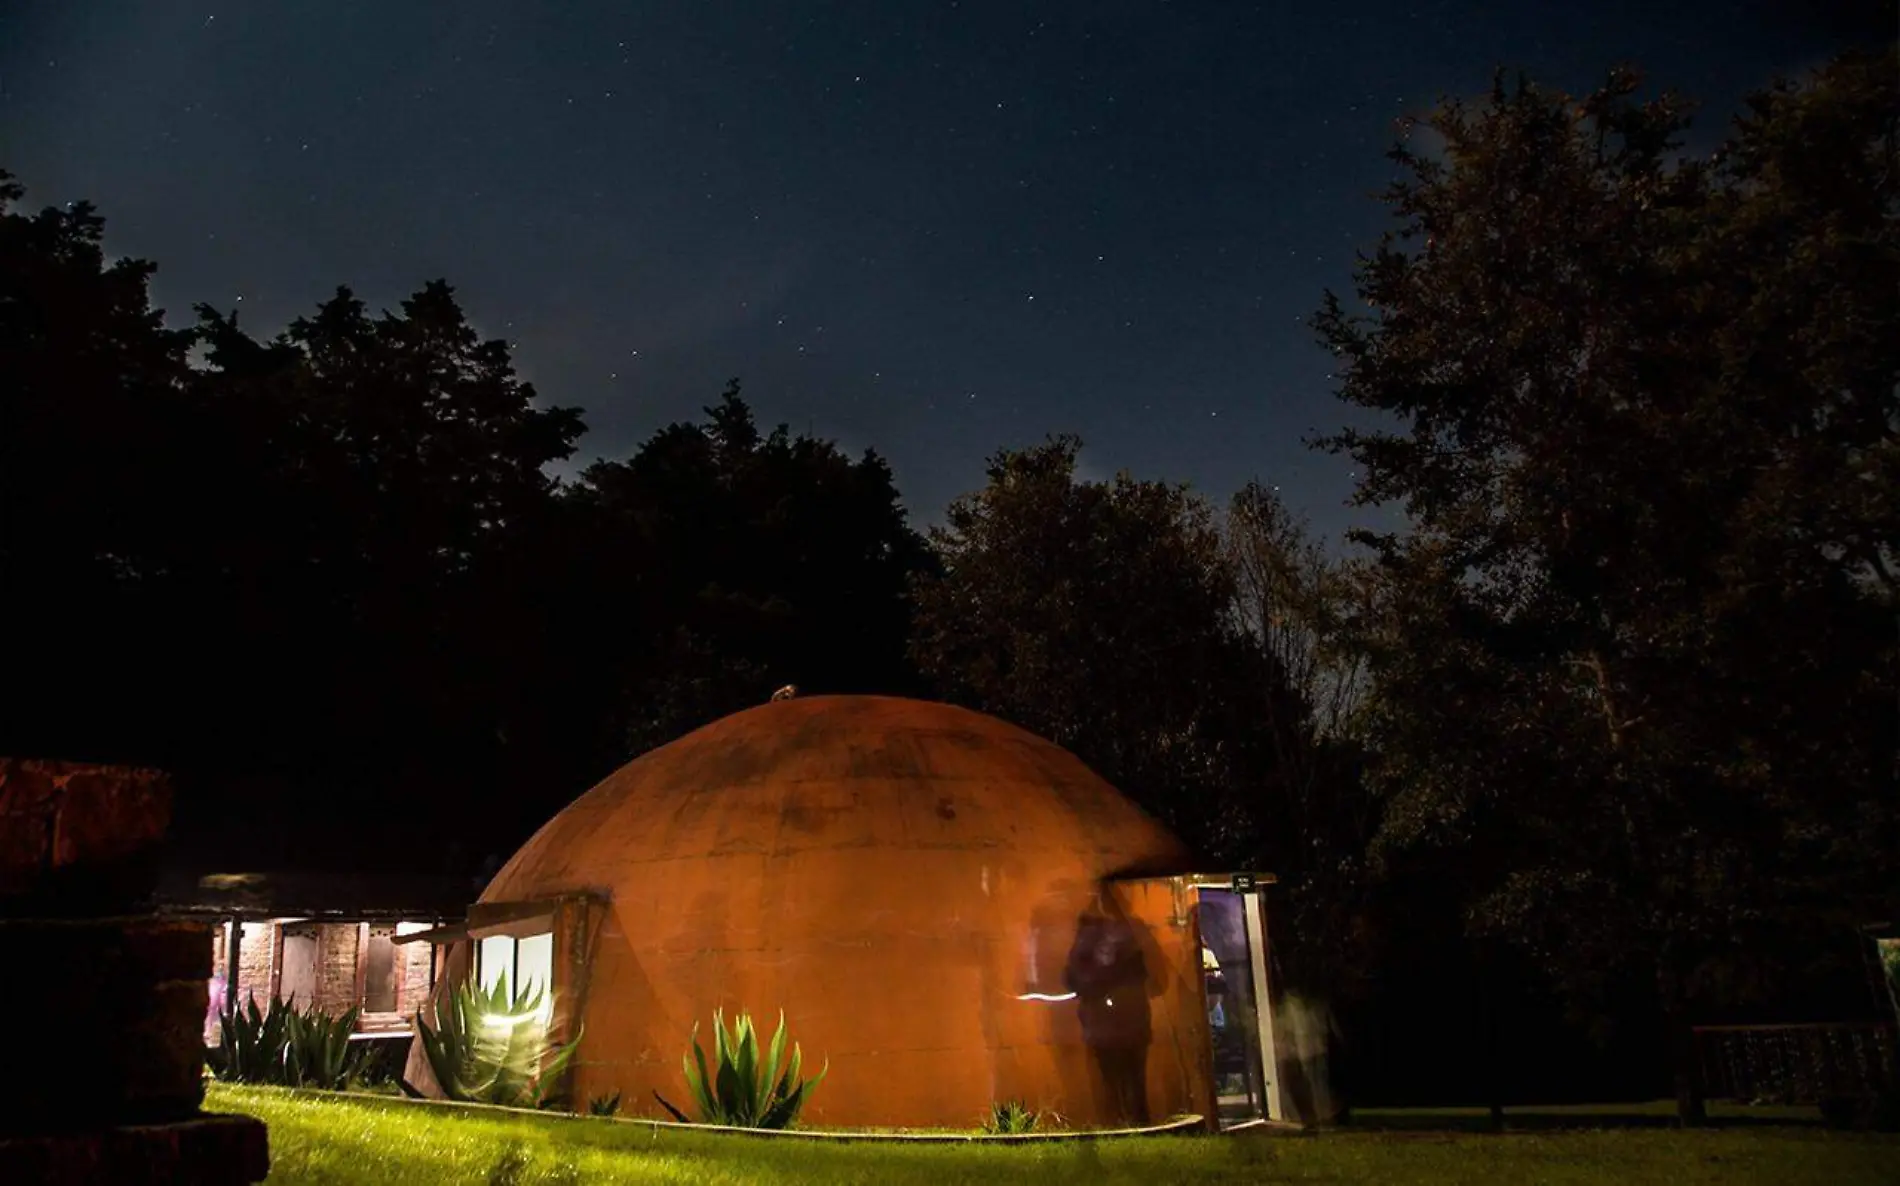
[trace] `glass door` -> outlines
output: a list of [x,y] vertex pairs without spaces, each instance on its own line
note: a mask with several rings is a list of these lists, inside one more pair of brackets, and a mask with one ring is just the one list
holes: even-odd
[[1265,996],[1264,940],[1257,895],[1204,886],[1197,888],[1202,970],[1212,1047],[1214,1091],[1221,1127],[1280,1117],[1278,1093],[1270,1071],[1274,1064],[1270,1012]]

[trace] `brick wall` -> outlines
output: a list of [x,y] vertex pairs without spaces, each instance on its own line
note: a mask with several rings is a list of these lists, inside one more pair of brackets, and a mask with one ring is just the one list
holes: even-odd
[[[272,978],[277,942],[277,926],[262,922],[246,922],[240,939],[238,987],[235,1002],[242,1008],[253,993],[261,1010],[267,1007],[272,993]],[[213,926],[211,974],[204,1029],[205,1041],[214,1045],[219,1039],[218,1015],[224,1008],[225,979],[228,968],[227,936],[228,924],[220,923]]]
[[[417,942],[396,947],[398,959],[401,966],[400,1011],[406,1020],[412,1020],[429,996],[431,959],[434,949],[428,942]],[[407,923],[398,926],[398,934],[426,929],[427,924]]]
[[275,953],[277,927],[267,922],[244,922],[239,943],[239,975],[237,1001],[241,1006],[254,995],[261,1009],[267,1007],[272,994],[271,975]]

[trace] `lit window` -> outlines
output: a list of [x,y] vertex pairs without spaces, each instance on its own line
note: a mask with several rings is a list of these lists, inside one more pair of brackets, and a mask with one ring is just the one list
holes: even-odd
[[538,988],[544,992],[551,987],[553,956],[553,937],[551,932],[525,937],[519,942],[517,952],[517,982],[530,991]]
[[510,936],[491,936],[480,940],[477,960],[478,982],[482,989],[489,990],[505,975],[508,979],[511,990],[517,982],[514,972],[516,941]]
[[509,936],[490,936],[478,940],[477,965],[477,983],[484,990],[489,990],[505,976],[510,996],[516,997],[539,990],[542,994],[539,1014],[544,1023],[552,1014],[553,935],[545,932],[516,939]]

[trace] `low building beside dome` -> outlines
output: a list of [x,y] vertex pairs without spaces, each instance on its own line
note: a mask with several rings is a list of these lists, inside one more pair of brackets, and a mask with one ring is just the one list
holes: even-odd
[[219,1013],[255,1001],[261,1009],[278,997],[300,1008],[316,1007],[336,1016],[357,1009],[356,1037],[393,1041],[411,1034],[414,1015],[436,985],[436,953],[430,946],[398,946],[405,936],[429,931],[462,917],[470,887],[466,879],[420,875],[313,874],[308,872],[206,873],[195,869],[169,868],[162,871],[154,898],[155,911],[166,917],[200,919],[212,929],[212,959],[204,1031],[207,1046],[220,1043]]
[[[661,1114],[654,1093],[685,1104],[680,1057],[716,1009],[744,1010],[769,1027],[781,1010],[809,1065],[831,1068],[801,1117],[810,1127],[971,1128],[999,1101],[1020,1100],[1081,1130],[1139,1125],[1194,1113],[1213,1126],[1287,1118],[1269,984],[1262,875],[1201,873],[1178,840],[1063,749],[1002,721],[948,705],[882,697],[786,697],[716,722],[628,763],[552,818],[496,875],[460,924],[396,938],[440,946],[438,994],[468,976],[552,987],[546,1033],[557,1043],[582,1034],[565,1092],[577,1105],[618,1092],[626,1114]],[[418,1044],[410,1050],[409,1080],[426,1093],[433,1085]]]

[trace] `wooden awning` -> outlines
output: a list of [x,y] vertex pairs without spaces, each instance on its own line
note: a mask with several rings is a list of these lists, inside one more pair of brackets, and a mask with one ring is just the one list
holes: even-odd
[[1114,873],[1103,879],[1110,884],[1150,881],[1178,881],[1189,888],[1232,889],[1249,878],[1254,888],[1278,884],[1276,874],[1260,871],[1233,870],[1227,872],[1211,873],[1147,874],[1138,871]]
[[478,903],[469,907],[467,921],[397,936],[392,941],[397,944],[424,942],[439,945],[458,941],[479,939],[501,935],[522,937],[550,930],[562,898],[517,903]]

